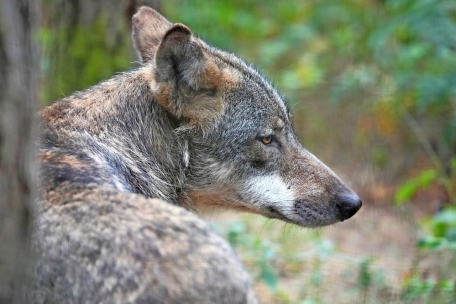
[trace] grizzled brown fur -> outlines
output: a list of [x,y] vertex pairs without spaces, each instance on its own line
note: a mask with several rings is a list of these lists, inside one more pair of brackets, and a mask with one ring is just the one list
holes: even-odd
[[205,222],[189,211],[203,212],[215,209],[230,209],[256,213],[303,226],[312,227],[327,225],[348,219],[359,210],[362,201],[332,171],[301,146],[293,130],[291,113],[287,103],[261,75],[234,55],[213,48],[197,37],[184,24],[172,24],[152,9],[142,8],[133,18],[133,41],[143,64],[140,68],[116,76],[95,86],[62,99],[42,111],[40,150],[41,198],[34,242],[37,255],[34,286],[29,296],[30,302],[95,303],[256,303],[251,282],[229,245],[212,231]]
[[41,228],[37,236],[41,241],[37,247],[47,253],[43,256],[37,269],[39,279],[31,302],[44,303],[248,303],[255,303],[250,280],[227,243],[213,232],[207,224],[188,211],[156,199],[148,199],[140,195],[101,189],[95,186],[78,189],[66,181],[47,196],[48,205],[43,207],[43,214],[37,222]]

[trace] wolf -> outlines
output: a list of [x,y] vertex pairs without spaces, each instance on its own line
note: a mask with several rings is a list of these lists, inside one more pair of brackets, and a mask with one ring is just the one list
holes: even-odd
[[84,91],[73,93],[41,111],[40,165],[41,191],[34,238],[35,260],[33,280],[29,302],[43,303],[257,303],[251,280],[228,243],[214,232],[197,214],[228,209],[255,213],[305,227],[318,227],[346,220],[354,215],[362,205],[361,199],[327,167],[300,144],[294,131],[290,107],[272,85],[253,68],[234,55],[210,46],[183,24],[173,24],[151,8],[143,7],[133,16],[133,42],[142,64],[139,68],[116,76]]

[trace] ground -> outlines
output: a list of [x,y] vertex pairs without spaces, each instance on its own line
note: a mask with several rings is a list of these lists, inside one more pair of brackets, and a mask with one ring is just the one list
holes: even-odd
[[[405,294],[404,287],[413,274],[418,272],[423,279],[432,278],[444,259],[449,259],[444,255],[427,255],[418,249],[416,245],[421,233],[419,224],[430,208],[422,204],[405,204],[398,207],[387,202],[379,203],[365,202],[362,209],[352,218],[342,223],[319,229],[306,229],[253,215],[234,215],[214,218],[215,227],[233,243],[240,257],[256,281],[256,288],[261,303],[408,303]],[[417,303],[426,303],[426,297],[421,297]]]

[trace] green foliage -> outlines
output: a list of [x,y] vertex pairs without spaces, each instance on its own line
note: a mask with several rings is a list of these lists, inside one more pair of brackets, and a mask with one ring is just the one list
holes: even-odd
[[403,298],[406,303],[414,303],[419,299],[427,299],[426,303],[454,303],[456,300],[456,282],[446,279],[442,280],[438,282],[432,279],[424,280],[414,275],[409,281],[404,291]]
[[410,94],[414,97],[414,107],[419,111],[437,107],[440,111],[444,110],[446,105],[456,96],[454,91],[456,59],[452,50],[456,44],[454,33],[456,29],[455,11],[456,7],[454,1],[402,0],[385,1],[383,5],[374,1],[362,2],[351,1],[352,6],[343,0],[331,6],[321,6],[320,14],[328,14],[328,10],[344,12],[335,15],[325,27],[331,26],[338,27],[334,35],[347,38],[341,40],[346,43],[340,43],[340,38],[333,39],[335,47],[339,48],[343,53],[350,53],[356,57],[357,66],[364,66],[364,75],[359,73],[359,69],[347,70],[358,85],[364,86],[368,85],[385,86],[386,91],[398,105],[403,105],[403,96]]
[[452,206],[448,206],[424,223],[429,230],[430,234],[424,237],[420,240],[418,244],[419,248],[426,249],[436,250],[443,249],[450,249],[456,252],[456,207]]
[[427,228],[428,233],[421,237],[417,245],[419,249],[428,254],[436,254],[449,253],[452,257],[447,265],[443,265],[440,276],[436,278],[432,278],[422,279],[423,274],[416,269],[414,275],[404,283],[403,298],[406,302],[413,302],[419,299],[432,299],[432,303],[452,303],[456,302],[456,278],[454,274],[456,271],[456,206],[448,206],[424,222],[423,226]]
[[359,285],[363,288],[368,288],[372,283],[372,276],[371,269],[372,259],[364,259],[360,264],[359,273],[359,277],[358,282],[359,280]]
[[231,224],[227,233],[227,238],[231,245],[234,247],[242,246],[255,256],[255,262],[259,271],[258,278],[265,282],[270,287],[275,290],[277,287],[277,276],[274,270],[271,266],[271,262],[275,259],[275,252],[269,243],[246,233],[246,227],[241,221],[233,221]]
[[105,17],[101,14],[93,24],[78,25],[53,29],[41,28],[40,36],[43,48],[42,69],[47,84],[43,89],[42,100],[47,103],[63,97],[77,90],[81,90],[111,77],[117,72],[123,71],[131,67],[131,44],[126,27],[123,39],[118,39],[109,35],[109,26]]
[[[246,215],[239,219],[230,221],[224,229],[217,224],[216,229],[230,241],[257,282],[264,283],[272,292],[274,299],[266,302],[277,303],[326,303],[324,295],[333,288],[333,283],[350,280],[354,282],[353,286],[343,292],[343,303],[349,303],[356,299],[363,299],[359,303],[369,303],[378,296],[380,290],[385,287],[385,279],[384,270],[379,268],[376,257],[349,257],[338,249],[333,242],[321,236],[321,231],[300,230],[293,233],[286,229],[279,227],[284,225],[277,221],[272,223],[268,220]],[[343,261],[344,273],[336,274],[338,268],[332,269],[334,261]],[[301,288],[296,293],[288,293],[290,281]],[[302,250],[302,246],[307,244],[308,249]],[[335,272],[328,275],[328,271]],[[331,266],[328,270],[328,262]]]
[[405,202],[411,199],[417,191],[421,189],[425,189],[431,185],[437,178],[437,173],[435,169],[428,169],[430,170],[425,170],[421,172],[418,176],[411,178],[398,188],[396,192],[394,197],[394,201],[397,205]]

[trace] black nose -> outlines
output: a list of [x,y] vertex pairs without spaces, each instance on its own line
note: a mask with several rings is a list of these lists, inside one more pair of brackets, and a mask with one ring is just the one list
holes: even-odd
[[337,207],[339,208],[340,215],[341,217],[341,221],[343,221],[350,218],[361,208],[362,204],[362,202],[360,198],[354,193],[342,193],[336,196],[337,203]]

